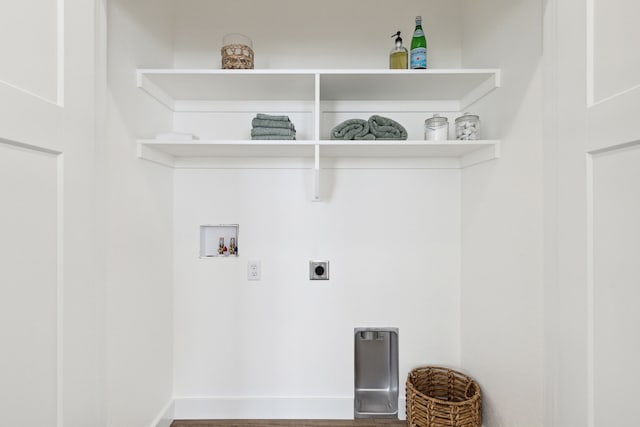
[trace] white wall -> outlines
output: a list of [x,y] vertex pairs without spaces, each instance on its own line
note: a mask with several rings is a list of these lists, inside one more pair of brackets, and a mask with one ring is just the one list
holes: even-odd
[[107,417],[109,426],[149,426],[164,410],[172,396],[172,235],[172,171],[136,158],[135,139],[148,132],[159,132],[170,128],[170,114],[136,88],[135,67],[171,66],[172,57],[171,6],[168,1],[146,0],[109,1],[108,18],[108,76],[109,90],[106,108],[107,120],[104,153],[107,162],[105,183],[107,195],[105,206],[106,229],[107,319]]
[[[400,329],[400,380],[402,384],[410,368],[427,363],[459,365],[460,173],[456,170],[328,170],[324,176],[328,182],[328,200],[318,204],[310,203],[310,171],[302,169],[273,169],[273,164],[265,169],[178,170],[175,179],[175,368],[176,416],[210,418],[294,417],[349,418],[353,416],[353,328],[360,326],[394,326]],[[422,14],[429,43],[435,46],[429,53],[432,67],[460,67],[459,2],[411,1],[401,7],[392,2],[340,2],[252,1],[214,2],[191,0],[176,2],[174,66],[188,68],[219,68],[223,34],[240,31],[253,38],[257,68],[387,68],[393,33],[400,29],[409,46],[415,15]],[[200,224],[240,223],[239,258],[198,259]],[[195,120],[176,113],[175,129],[207,135],[215,131],[206,115],[198,115]],[[331,281],[318,283],[308,281],[308,261],[317,258],[331,260]],[[245,279],[248,259],[261,260],[263,279],[252,283]],[[305,122],[294,116],[303,134]],[[415,115],[395,119],[416,120]]]
[[[175,368],[176,416],[188,418],[351,418],[353,414],[353,328],[360,326],[394,326],[400,329],[400,381],[402,385],[410,368],[429,363],[459,366],[460,178],[459,170],[423,170],[345,169],[325,171],[329,198],[320,204],[310,203],[310,171],[302,169],[275,169],[272,164],[262,169],[176,170],[174,191],[175,285]],[[221,2],[190,0],[176,2],[174,66],[188,68],[219,68],[223,34],[240,31],[253,38],[257,68],[387,68],[393,33],[400,29],[409,46],[415,15],[422,14],[433,67],[460,67],[460,42],[459,1],[411,1],[401,7],[392,2],[358,0],[347,2],[247,1]],[[198,259],[199,225],[240,223],[239,258]],[[194,120],[181,113],[175,116],[176,129],[206,136],[215,131],[207,115],[199,115]],[[309,282],[308,261],[316,258],[331,260],[330,282]],[[261,260],[263,280],[247,282],[247,260]],[[415,114],[396,118],[401,122],[417,119]]]
[[[459,170],[332,170],[325,173],[333,181],[330,201],[311,204],[309,170],[253,169],[249,170],[178,170],[175,179],[175,363],[176,413],[177,417],[232,418],[289,417],[352,418],[353,414],[353,328],[360,326],[390,326],[399,328],[401,384],[412,367],[428,363],[451,365],[459,364],[459,323],[460,179]],[[199,258],[199,225],[239,223],[239,258]],[[314,259],[330,259],[330,281],[314,283],[308,279],[308,261]],[[261,260],[262,281],[247,281],[247,260]]]
[[486,426],[538,426],[543,424],[543,325],[542,256],[543,238],[542,215],[542,88],[540,65],[542,53],[541,1],[535,0],[520,1],[494,0],[486,2],[467,1],[463,6],[465,21],[463,43],[463,66],[468,67],[500,67],[503,72],[503,85],[491,100],[485,100],[472,107],[471,111],[479,113],[485,132],[496,134],[502,141],[502,155],[500,160],[465,169],[462,176],[462,366],[479,381],[483,389]]
[[416,15],[422,15],[424,28],[430,47],[429,59],[431,66],[439,68],[454,68],[460,66],[460,0],[439,1],[435,0],[407,0],[400,5],[396,2],[379,0],[325,0],[320,2],[287,0],[271,0],[267,2],[247,0],[221,1],[195,0],[177,0],[176,8],[175,66],[185,68],[220,68],[220,51],[223,35],[229,33],[242,33],[252,38],[255,55],[255,68],[297,68],[388,68],[388,55],[394,44],[391,35],[401,29],[405,45],[409,48]]
[[[145,231],[156,237],[154,248],[174,247],[174,374],[177,417],[352,417],[353,326],[396,326],[400,328],[401,381],[412,366],[429,363],[460,367],[479,380],[484,392],[486,426],[540,425],[542,421],[542,180],[541,116],[542,88],[539,67],[541,54],[541,6],[538,1],[442,2],[413,2],[400,8],[392,2],[301,2],[278,0],[268,2],[183,0],[173,2],[175,22],[167,17],[168,3],[146,10],[141,3],[116,2],[128,30],[112,36],[124,49],[111,48],[119,61],[113,71],[121,88],[110,111],[119,118],[111,128],[121,145],[112,157],[119,165],[132,165],[127,152],[134,138],[170,129],[170,116],[156,105],[146,104],[130,91],[129,71],[136,67],[162,67],[170,55],[175,68],[219,68],[222,34],[241,31],[253,38],[257,68],[386,68],[392,33],[401,28],[408,45],[415,15],[422,13],[429,42],[431,67],[502,67],[503,88],[471,108],[481,115],[484,135],[503,139],[502,159],[463,170],[330,170],[330,199],[317,205],[309,202],[310,177],[303,169],[274,169],[178,170],[173,183],[173,218],[162,215],[170,198],[171,174],[148,164],[112,177],[121,190],[141,183],[141,176],[158,174],[136,190],[158,197],[144,202],[148,208],[157,202],[156,222],[139,227],[146,217],[116,212],[113,230],[122,222],[140,238]],[[240,223],[240,258],[198,259],[199,224]],[[138,246],[135,255],[126,251],[112,254],[124,276],[134,274],[133,263],[147,265],[150,248]],[[331,259],[331,281],[322,284],[308,282],[308,259]],[[258,282],[246,281],[246,264],[249,259],[262,260],[263,278]],[[124,302],[129,283],[124,281],[114,298]],[[137,198],[115,197],[114,204],[131,205]],[[159,300],[164,306],[171,298],[162,285]],[[152,232],[173,227],[173,239]],[[139,40],[146,53],[126,45]],[[186,122],[179,114],[173,125],[179,128]],[[144,285],[136,298],[151,295]],[[205,135],[213,129],[200,122]],[[125,316],[118,326],[125,328],[129,319]],[[127,385],[125,369],[119,386]],[[140,107],[153,115],[139,115]],[[165,251],[159,259],[172,259]],[[136,274],[150,273],[145,267]],[[280,10],[283,18],[272,18]]]

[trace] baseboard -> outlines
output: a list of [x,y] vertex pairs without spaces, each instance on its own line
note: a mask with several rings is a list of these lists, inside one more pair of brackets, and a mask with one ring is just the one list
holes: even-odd
[[[189,420],[202,419],[353,419],[353,397],[176,397],[152,427],[168,427],[168,424],[159,424],[166,419],[185,419]],[[403,421],[406,417],[404,396],[399,401],[398,418]]]
[[175,418],[175,404],[174,399],[171,399],[165,406],[159,414],[154,420],[149,427],[169,427]]
[[406,398],[404,397],[399,398],[398,414],[398,418],[401,420],[405,420],[406,418]]

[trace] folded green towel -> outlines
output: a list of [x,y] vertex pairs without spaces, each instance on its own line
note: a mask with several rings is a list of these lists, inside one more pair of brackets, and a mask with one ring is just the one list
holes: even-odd
[[279,128],[265,128],[260,127],[251,129],[251,136],[263,136],[267,135],[276,136],[295,136],[296,132],[295,130]]
[[295,135],[289,136],[268,135],[260,135],[258,136],[252,136],[251,140],[296,140]]
[[271,115],[260,113],[259,112],[256,116],[257,119],[268,120],[285,121],[289,122],[290,120],[288,116],[281,116]]
[[373,139],[373,135],[369,134],[370,126],[368,121],[360,119],[349,119],[339,124],[331,130],[331,139],[336,140],[368,139]]
[[264,128],[282,128],[295,130],[294,124],[290,122],[278,120],[271,120],[254,118],[252,121],[253,128],[263,127]]
[[374,135],[376,139],[398,139],[407,140],[407,132],[405,128],[397,122],[389,118],[376,115],[374,115],[369,118],[370,132]]

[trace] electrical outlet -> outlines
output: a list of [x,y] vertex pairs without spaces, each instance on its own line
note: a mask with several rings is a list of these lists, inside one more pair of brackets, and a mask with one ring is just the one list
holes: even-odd
[[309,276],[310,280],[329,280],[329,261],[320,261],[316,260],[316,261],[313,260],[309,262]]
[[247,279],[249,280],[256,281],[261,280],[261,262],[256,260],[250,260],[249,262],[248,260],[247,271]]

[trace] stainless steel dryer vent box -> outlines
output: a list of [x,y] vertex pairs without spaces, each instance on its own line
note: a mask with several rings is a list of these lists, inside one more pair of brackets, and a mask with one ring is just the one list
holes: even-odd
[[354,332],[355,358],[354,368],[355,372],[354,409],[354,418],[398,418],[399,377],[398,348],[398,328],[356,328]]

